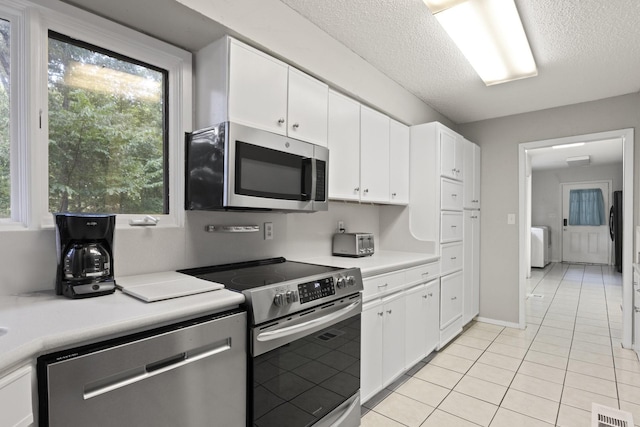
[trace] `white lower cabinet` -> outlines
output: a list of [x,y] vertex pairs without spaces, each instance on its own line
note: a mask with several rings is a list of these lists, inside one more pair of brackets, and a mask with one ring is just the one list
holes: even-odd
[[32,392],[31,388],[32,380],[32,368],[27,366],[0,378],[0,426],[13,427],[25,427],[33,425]]
[[464,246],[464,265],[463,269],[464,275],[464,311],[463,322],[466,324],[479,314],[479,286],[480,264],[480,210],[464,210],[464,238],[463,242]]
[[365,301],[362,312],[361,359],[361,402],[365,402],[434,350],[439,343],[441,337],[440,330],[439,307],[440,301],[439,262],[427,264],[370,277],[364,279],[364,288],[363,297]]
[[439,349],[444,346],[462,330],[463,302],[463,272],[460,271],[441,277],[440,282],[440,338]]
[[405,323],[404,292],[399,292],[388,297],[365,304],[362,314],[361,361],[361,394],[363,403],[384,387],[390,383],[405,370],[405,335],[404,331]]
[[406,291],[405,296],[406,320],[405,333],[407,338],[405,341],[405,365],[408,368],[414,365],[437,347],[440,339],[439,332],[439,303],[440,297],[439,280],[435,279],[428,283],[416,286]]

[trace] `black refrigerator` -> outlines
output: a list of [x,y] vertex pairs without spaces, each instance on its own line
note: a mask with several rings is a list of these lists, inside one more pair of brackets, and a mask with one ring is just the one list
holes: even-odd
[[622,260],[623,252],[622,248],[623,234],[623,204],[622,191],[613,191],[613,202],[610,211],[609,225],[611,238],[614,243],[614,263],[618,272],[622,272]]

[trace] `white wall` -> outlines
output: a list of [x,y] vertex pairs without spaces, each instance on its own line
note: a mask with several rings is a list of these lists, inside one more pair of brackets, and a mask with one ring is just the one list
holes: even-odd
[[[612,181],[612,192],[622,190],[623,184],[623,174],[622,163],[615,165],[609,165],[565,168],[559,169],[534,171],[532,185],[532,225],[545,225],[550,227],[551,241],[551,251],[550,258],[552,262],[560,262],[562,257],[561,250],[562,228],[561,183],[596,181],[600,180],[607,181]],[[606,207],[607,213],[609,207]]]
[[[518,147],[520,143],[620,129],[640,127],[640,94],[631,94],[597,101],[460,125],[459,130],[466,138],[479,144],[482,149],[482,191],[480,313],[482,317],[508,322],[519,323],[519,270],[519,245],[517,225],[507,225],[507,213],[518,213]],[[635,154],[634,171],[640,171],[640,154]],[[638,203],[636,198],[634,210],[634,224],[638,224]],[[638,184],[640,173],[635,173],[634,188],[640,188]],[[635,132],[636,146],[640,138],[640,134]]]

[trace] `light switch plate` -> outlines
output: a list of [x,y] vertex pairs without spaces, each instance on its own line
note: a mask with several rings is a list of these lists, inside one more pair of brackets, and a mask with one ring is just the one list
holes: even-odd
[[516,214],[514,213],[509,213],[508,216],[507,221],[508,225],[515,225],[516,223]]

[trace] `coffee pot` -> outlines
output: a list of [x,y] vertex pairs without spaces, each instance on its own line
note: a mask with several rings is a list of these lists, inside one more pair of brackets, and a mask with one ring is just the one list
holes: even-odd
[[113,259],[113,242],[115,226],[115,214],[58,213],[54,213],[56,232],[57,262],[56,287],[56,294],[74,298],[82,298],[98,296],[109,294],[115,292],[115,285]]

